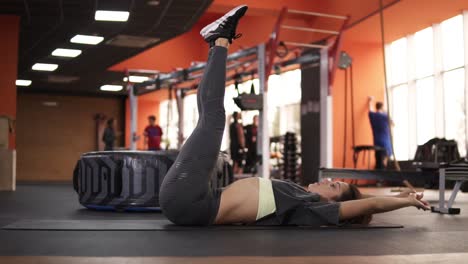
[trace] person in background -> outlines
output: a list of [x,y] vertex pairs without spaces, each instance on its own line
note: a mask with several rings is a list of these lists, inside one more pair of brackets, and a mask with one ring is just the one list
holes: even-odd
[[163,132],[160,126],[156,124],[156,116],[152,115],[148,117],[148,120],[149,124],[144,130],[144,143],[146,147],[147,145],[147,150],[155,151],[157,150],[161,150],[161,146],[160,146],[163,133]]
[[107,120],[107,125],[105,129],[102,138],[103,143],[104,141],[105,146],[104,150],[107,151],[113,150],[114,148],[114,143],[116,138],[115,134],[114,125],[114,120],[115,119],[111,118]]
[[255,173],[256,171],[256,167],[255,167],[257,159],[257,142],[258,120],[258,115],[255,115],[253,118],[252,124],[248,125],[244,127],[245,133],[245,138],[247,151],[245,168],[246,172],[250,172]]
[[375,169],[380,170],[387,168],[388,158],[392,156],[392,148],[390,134],[390,123],[393,127],[393,122],[389,118],[387,114],[383,108],[383,102],[375,102],[375,109],[373,108],[374,98],[373,96],[369,96],[368,98],[369,118],[373,134],[374,145],[383,148],[382,150],[376,150],[375,153],[376,166]]
[[233,161],[233,170],[234,174],[242,173],[244,157],[245,141],[244,133],[242,124],[238,121],[241,119],[241,114],[235,111],[232,115],[233,121],[229,127],[230,141],[230,151],[231,157]]

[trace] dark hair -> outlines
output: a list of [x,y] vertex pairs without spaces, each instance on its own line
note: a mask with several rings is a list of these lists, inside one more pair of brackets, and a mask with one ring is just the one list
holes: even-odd
[[237,120],[239,115],[239,113],[237,112],[233,112],[232,117],[235,119],[233,120]]
[[383,103],[381,102],[377,102],[376,105],[376,110],[381,110],[383,107]]
[[362,195],[358,188],[354,185],[352,184],[348,184],[349,187],[348,191],[344,192],[339,199],[339,201],[344,201],[353,200],[362,199]]
[[[348,191],[344,192],[338,200],[339,201],[345,201],[361,199],[363,198],[361,193],[357,187],[358,186],[356,186],[352,184],[348,184],[349,188]],[[356,217],[353,218],[346,221],[346,223],[353,224],[362,224],[366,225],[369,224],[372,219],[372,214],[368,214],[370,215],[364,215]]]
[[155,119],[157,118],[153,115],[149,115],[151,116],[148,116],[148,120],[149,119],[153,121],[157,120]]
[[114,118],[111,118],[107,120],[107,125],[110,126],[114,123]]

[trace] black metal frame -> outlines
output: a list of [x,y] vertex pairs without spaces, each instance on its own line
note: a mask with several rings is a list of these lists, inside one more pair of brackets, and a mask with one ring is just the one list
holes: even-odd
[[[181,84],[188,81],[192,81],[201,77],[201,74],[195,75],[191,75],[191,74],[204,70],[206,66],[206,63],[201,63],[185,69],[173,71],[173,72],[165,74],[161,74],[156,78],[140,83],[133,84],[134,91],[135,95],[141,95],[153,92],[161,89],[162,88],[168,88],[174,85]],[[235,61],[233,63],[227,66],[227,70],[233,70],[246,64],[255,63],[257,60],[257,47],[253,47],[230,54],[227,58],[227,62]],[[296,64],[310,63],[315,61],[320,62],[320,56],[318,53],[304,52],[302,55],[296,58],[285,61],[275,64],[275,66],[286,67]],[[253,74],[257,73],[259,69],[256,69],[241,73],[238,72],[226,78],[227,82],[238,79],[241,79],[245,77],[249,77]],[[156,85],[155,89],[148,90],[146,87]],[[196,88],[196,86],[186,87],[187,90]],[[243,58],[249,58],[243,61],[236,62]],[[247,57],[254,56],[251,58]]]

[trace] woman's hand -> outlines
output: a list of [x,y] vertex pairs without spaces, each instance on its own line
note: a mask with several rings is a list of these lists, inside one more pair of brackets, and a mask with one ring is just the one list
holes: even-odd
[[[412,193],[416,193],[415,191],[409,188],[406,188],[397,195],[395,195],[395,197],[404,198],[408,197],[408,195]],[[421,198],[423,197],[423,193],[420,194],[417,195],[421,196]]]
[[424,200],[422,200],[423,196],[423,193],[418,194],[413,192],[414,193],[408,193],[407,198],[410,204],[411,205],[417,207],[415,208],[426,210],[430,210],[430,206],[428,202]]

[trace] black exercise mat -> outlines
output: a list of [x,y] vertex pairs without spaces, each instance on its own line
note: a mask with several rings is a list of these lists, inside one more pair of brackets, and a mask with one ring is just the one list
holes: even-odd
[[175,225],[167,220],[20,220],[3,227],[4,230],[24,230],[77,231],[174,231],[197,230],[277,230],[300,229],[365,229],[388,228],[402,228],[402,225],[383,223],[372,223],[369,225],[360,225],[332,226],[315,227],[305,226],[265,226],[243,225],[218,225],[202,227],[203,226],[181,226]]

